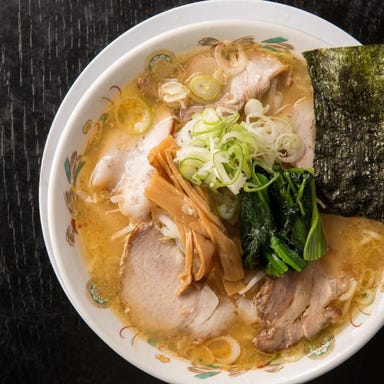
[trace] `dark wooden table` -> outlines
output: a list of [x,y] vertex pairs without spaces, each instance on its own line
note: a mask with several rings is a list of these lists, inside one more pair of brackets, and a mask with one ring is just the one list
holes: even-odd
[[[45,247],[39,220],[38,191],[39,173],[44,145],[54,116],[62,100],[72,83],[93,57],[118,36],[136,24],[162,11],[192,2],[184,0],[0,0],[0,194],[1,235],[0,242],[0,383],[45,383],[114,384],[132,382],[154,384],[160,382],[130,365],[103,343],[83,321],[71,305],[61,288],[51,267]],[[384,8],[382,0],[293,0],[280,2],[314,13],[344,29],[364,44],[384,43]],[[345,363],[310,383],[364,383],[375,373],[379,376],[378,382],[383,382],[381,369],[383,362],[384,330],[381,330],[368,344]]]

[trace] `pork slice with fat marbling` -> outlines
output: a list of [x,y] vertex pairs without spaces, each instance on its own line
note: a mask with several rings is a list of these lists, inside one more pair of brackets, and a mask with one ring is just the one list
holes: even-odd
[[276,289],[272,289],[277,285],[280,286],[278,292],[280,296],[280,301],[286,301],[285,305],[280,307],[278,312],[271,309],[274,307],[268,307],[260,305],[260,301],[258,307],[259,317],[266,321],[267,326],[254,340],[254,344],[256,348],[265,352],[274,352],[291,346],[297,343],[303,336],[302,317],[309,303],[311,295],[312,279],[312,268],[308,268],[300,273],[293,271],[288,272],[284,277],[278,278],[270,278],[269,282],[272,282],[272,287],[270,291],[270,296],[277,293]]
[[209,286],[205,284],[201,287],[193,286],[181,295],[176,294],[181,282],[179,277],[184,269],[184,257],[173,240],[164,241],[161,233],[153,224],[140,224],[135,229],[127,243],[121,264],[121,299],[126,306],[133,323],[143,330],[167,332],[177,330],[185,331],[197,337],[205,337],[215,335],[230,325],[234,317],[234,307],[231,302],[221,301]]
[[224,101],[234,106],[238,110],[242,109],[247,100],[254,98],[260,98],[270,87],[272,80],[282,73],[288,71],[288,66],[284,64],[274,55],[262,52],[257,52],[250,57],[244,70],[239,74],[233,77],[229,82],[228,89]]
[[342,315],[342,310],[333,304],[335,299],[346,290],[345,282],[341,275],[326,268],[322,260],[309,263],[301,273],[291,271],[279,278],[268,277],[256,296],[256,308],[260,332],[253,340],[255,347],[259,350],[266,353],[274,353],[294,345],[304,337],[312,339],[328,326],[338,321]]
[[311,291],[311,298],[307,309],[304,314],[303,321],[303,327],[304,335],[309,339],[313,339],[319,332],[330,324],[335,323],[342,315],[342,309],[331,304],[334,300],[347,290],[347,284],[348,278],[342,273],[338,273],[330,268],[326,268],[322,266],[322,259],[318,263],[321,267],[316,269],[316,278],[313,279],[313,283]]
[[[245,68],[240,73],[229,78],[225,88],[225,95],[219,100],[207,106],[215,108],[221,106],[228,107],[240,111],[244,106],[247,100],[253,98],[260,98],[270,87],[273,80],[278,78],[282,73],[288,73],[289,67],[281,62],[275,55],[265,52],[260,51],[249,57]],[[180,111],[181,119],[184,123],[192,118],[193,114],[202,110],[206,106],[203,105],[199,106],[194,106]]]
[[152,204],[144,194],[154,170],[148,161],[147,157],[151,149],[157,145],[170,134],[173,126],[173,117],[167,109],[158,109],[154,115],[154,122],[152,128],[137,142],[135,146],[124,149],[115,149],[101,158],[96,165],[90,180],[92,186],[97,189],[105,189],[111,192],[111,201],[118,204],[120,210],[124,215],[129,216],[134,220],[138,220],[145,219],[149,214]]
[[282,315],[290,305],[294,298],[296,286],[296,279],[293,273],[289,273],[283,277],[285,278],[278,278],[268,277],[258,293],[256,297],[257,310],[261,319],[267,323],[271,322]]
[[315,143],[315,119],[313,103],[313,98],[309,96],[303,96],[294,103],[283,108],[279,115],[286,118],[291,122],[294,132],[301,137],[304,143],[305,149],[304,153],[299,160],[296,161],[295,166],[301,168],[312,168],[313,166]]

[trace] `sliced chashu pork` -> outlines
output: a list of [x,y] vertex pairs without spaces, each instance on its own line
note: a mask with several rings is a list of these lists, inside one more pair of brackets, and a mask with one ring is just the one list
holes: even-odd
[[145,219],[149,214],[152,204],[144,194],[154,170],[152,166],[148,163],[147,156],[151,149],[157,145],[170,134],[173,126],[173,117],[167,109],[163,108],[159,108],[154,115],[154,122],[152,127],[137,143],[134,147],[130,147],[126,149],[115,149],[101,158],[96,165],[91,177],[91,185],[97,189],[105,189],[110,191],[111,195],[111,201],[118,204],[120,211],[125,215],[138,220]]
[[290,121],[293,127],[294,132],[303,139],[305,147],[305,151],[303,155],[294,165],[300,168],[312,168],[313,164],[315,143],[315,119],[313,103],[313,98],[309,96],[305,96],[296,101],[295,103],[287,106],[283,109],[279,115],[280,116],[284,117]]
[[121,298],[127,307],[133,323],[143,330],[168,332],[178,330],[187,332],[196,337],[204,337],[213,336],[221,332],[231,324],[234,318],[235,307],[229,300],[219,301],[218,297],[208,285],[204,285],[200,288],[193,286],[180,296],[176,294],[180,284],[180,276],[184,269],[184,257],[173,240],[164,241],[161,232],[152,224],[139,224],[131,235],[126,247],[121,264]]
[[[302,318],[303,314],[310,302],[311,297],[312,275],[309,267],[305,272],[300,273],[288,272],[284,277],[275,279],[269,278],[264,285],[258,295],[257,300],[257,309],[259,317],[264,321],[264,330],[254,340],[254,344],[257,349],[266,352],[274,352],[280,349],[286,348],[298,342],[303,336]],[[276,300],[272,306],[269,300],[277,295],[280,295],[280,300]]]
[[246,67],[242,72],[231,79],[228,85],[227,94],[223,100],[226,103],[234,107],[238,110],[242,109],[247,100],[254,98],[260,98],[270,87],[272,80],[282,73],[287,71],[289,67],[285,64],[284,64],[274,55],[260,51],[257,51],[249,57]]
[[[224,94],[223,98],[208,106],[212,107],[225,106],[239,111],[243,108],[247,100],[254,98],[260,98],[270,88],[272,80],[276,79],[279,75],[288,73],[289,67],[281,62],[275,55],[266,52],[258,51],[250,56],[243,71],[229,79]],[[190,120],[193,114],[202,110],[206,106],[194,106],[181,112],[181,117],[184,122]],[[283,81],[288,81],[285,77]]]
[[[256,308],[259,319],[258,323],[263,330],[253,340],[256,349],[266,353],[274,353],[294,345],[303,337],[313,339],[322,330],[331,324],[337,322],[342,315],[341,309],[333,305],[333,301],[347,289],[345,282],[345,276],[329,269],[323,262],[323,260],[311,262],[301,273],[291,271],[280,278],[268,278],[256,296]],[[280,294],[280,299],[273,299]]]

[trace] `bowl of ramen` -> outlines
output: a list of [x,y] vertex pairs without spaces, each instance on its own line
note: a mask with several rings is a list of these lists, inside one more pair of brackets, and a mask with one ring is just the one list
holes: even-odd
[[[342,66],[352,76],[369,76],[355,72],[349,67],[381,53],[380,46],[367,50],[345,33],[314,17],[321,27],[318,33],[301,31],[283,20],[272,22],[267,2],[246,2],[252,7],[267,7],[264,20],[249,20],[241,16],[179,24],[124,51],[95,73],[88,69],[70,93],[83,89],[78,101],[70,108],[67,101],[58,113],[64,120],[53,126],[55,135],[48,140],[42,170],[41,189],[42,221],[50,257],[58,278],[70,301],[91,328],[118,354],[147,373],[165,381],[175,383],[194,383],[200,379],[208,383],[296,383],[308,381],[335,367],[361,348],[383,325],[384,298],[381,289],[384,266],[384,227],[380,200],[360,193],[359,181],[381,159],[370,155],[373,141],[361,145],[364,129],[372,131],[371,109],[359,127],[363,133],[354,140],[350,132],[348,103],[339,102],[338,90],[356,86],[356,81],[345,84],[332,69]],[[301,18],[309,28],[312,16],[299,12]],[[101,54],[116,54],[116,44]],[[357,163],[366,149],[366,163]],[[296,16],[295,9],[283,8]],[[172,18],[172,12],[160,17]],[[89,68],[97,68],[97,59]]]

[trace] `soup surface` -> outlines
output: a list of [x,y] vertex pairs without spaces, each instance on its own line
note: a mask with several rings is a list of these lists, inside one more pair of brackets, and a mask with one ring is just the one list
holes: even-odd
[[[167,51],[157,51],[148,58],[144,72],[124,87],[112,86],[99,121],[85,126],[88,138],[82,153],[83,164],[76,181],[76,226],[79,244],[93,284],[98,287],[99,305],[107,305],[128,325],[152,342],[179,356],[203,365],[217,364],[225,368],[240,370],[261,367],[271,363],[293,361],[311,352],[314,345],[352,321],[355,311],[363,311],[372,302],[381,283],[384,266],[384,225],[369,219],[320,214],[320,220],[327,251],[317,261],[305,261],[301,271],[289,269],[280,278],[269,273],[262,261],[247,265],[242,256],[243,249],[239,197],[245,187],[239,184],[242,177],[227,159],[236,159],[236,141],[219,149],[208,159],[212,164],[204,169],[206,148],[216,145],[210,130],[217,122],[232,124],[226,134],[241,142],[247,138],[239,128],[257,125],[261,139],[256,157],[257,164],[268,170],[277,162],[283,169],[310,168],[313,157],[314,133],[311,85],[304,60],[292,53],[289,44],[266,48],[247,37],[233,42],[219,42],[213,39],[204,39],[199,48],[177,55]],[[317,325],[313,319],[320,316],[327,320]],[[163,314],[161,307],[169,307],[170,315]],[[191,146],[199,133],[199,146]],[[288,144],[277,146],[284,138],[289,138]],[[174,166],[181,178],[174,176]],[[261,190],[253,186],[257,194]]]

